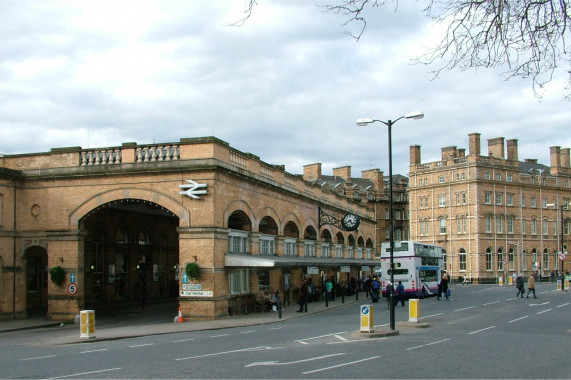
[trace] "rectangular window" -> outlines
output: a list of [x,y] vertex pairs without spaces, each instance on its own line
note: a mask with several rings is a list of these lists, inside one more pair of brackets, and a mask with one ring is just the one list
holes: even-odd
[[514,217],[508,217],[508,222],[507,231],[509,234],[513,234],[514,232]]
[[340,244],[335,244],[334,247],[335,253],[335,257],[338,258],[342,258],[343,256],[343,249],[342,251],[343,246]]
[[486,192],[485,195],[485,204],[491,204],[492,202],[492,193],[490,192]]
[[441,218],[439,221],[439,224],[440,234],[446,234],[446,220],[445,218]]
[[503,270],[503,253],[499,252],[497,256],[498,264],[498,270],[501,271]]
[[286,237],[284,242],[285,246],[285,255],[288,256],[297,256],[297,242],[296,238]]
[[248,253],[248,232],[245,232],[232,230],[228,236],[228,252],[233,253]]
[[514,204],[514,194],[507,194],[507,197],[506,202],[507,206],[513,206]]
[[496,193],[496,204],[498,205],[502,205],[503,203],[503,193]]
[[439,176],[438,178],[438,182],[440,183],[444,183],[445,181],[445,177],[443,176]]
[[509,182],[513,182],[513,179],[512,174],[507,174],[506,177],[506,181]]
[[536,208],[537,206],[537,202],[536,197],[532,196],[531,199],[530,204],[531,208]]
[[522,230],[522,234],[524,234],[525,236],[526,232],[526,223],[525,219],[522,219],[521,224]]
[[547,205],[548,201],[546,197],[545,197],[543,198],[542,199],[542,208],[547,208]]
[[439,205],[439,207],[445,207],[446,205],[446,199],[445,195],[438,195]]
[[536,219],[532,219],[531,222],[531,233],[532,235],[536,235],[537,233],[537,221]]
[[456,195],[456,205],[460,205],[461,203],[461,195],[462,194],[458,193]]
[[549,256],[548,252],[544,252],[544,256],[543,261],[544,261],[543,266],[544,264],[544,269],[546,269],[546,270],[550,268],[549,261]]
[[496,179],[497,181],[501,181],[501,174],[500,173],[496,173]]
[[466,193],[462,193],[462,204],[465,205],[466,205]]
[[491,179],[491,175],[490,172],[485,172],[484,178],[487,180],[490,180]]
[[462,271],[466,271],[466,253],[464,252],[460,252],[459,255],[459,270]]
[[323,243],[321,246],[321,257],[327,258],[330,257],[330,244],[328,243]]
[[348,246],[347,249],[347,258],[353,258],[354,250],[352,246]]
[[548,224],[549,224],[547,220],[543,220],[542,223],[542,231],[544,236],[548,235]]
[[488,216],[486,217],[485,232],[490,233],[491,233],[492,229],[492,220],[491,216]]
[[488,271],[492,271],[492,256],[491,252],[486,252],[486,270]]
[[316,256],[315,247],[315,241],[313,240],[306,240],[304,243],[304,256],[307,257],[314,257]]
[[244,294],[249,293],[249,269],[243,269],[233,272],[228,275],[228,288],[230,294]]
[[503,233],[503,218],[501,217],[497,217],[496,220],[497,233]]
[[259,251],[261,255],[274,255],[275,253],[275,236],[271,235],[262,235],[264,234],[260,235],[260,251]]
[[522,207],[526,207],[526,198],[527,197],[523,196],[521,198],[521,205]]

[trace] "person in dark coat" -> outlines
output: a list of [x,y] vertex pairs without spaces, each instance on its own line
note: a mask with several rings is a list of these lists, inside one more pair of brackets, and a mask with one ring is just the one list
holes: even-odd
[[440,291],[444,296],[447,300],[449,299],[447,291],[448,289],[449,278],[447,274],[445,274],[447,273],[443,274],[440,283]]
[[396,295],[397,297],[395,302],[397,306],[400,300],[402,306],[404,307],[405,306],[404,289],[405,291],[404,286],[402,283],[402,281],[399,281],[397,286],[396,289]]
[[303,312],[305,307],[306,307],[308,295],[308,285],[306,281],[302,281],[302,285],[300,289],[298,301],[300,308],[297,312]]
[[516,280],[516,286],[518,290],[516,296],[517,299],[520,294],[522,299],[524,294],[525,293],[523,277],[522,278],[521,274],[518,274],[518,276]]

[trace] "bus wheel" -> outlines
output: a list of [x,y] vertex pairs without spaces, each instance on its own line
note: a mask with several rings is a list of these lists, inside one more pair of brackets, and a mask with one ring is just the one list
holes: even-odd
[[426,296],[426,289],[424,288],[422,288],[422,298],[426,298],[427,294]]

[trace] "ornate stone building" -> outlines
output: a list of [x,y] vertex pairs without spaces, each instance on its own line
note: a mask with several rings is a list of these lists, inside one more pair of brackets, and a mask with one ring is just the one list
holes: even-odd
[[[569,234],[569,214],[567,209],[571,196],[570,182],[571,174],[569,148],[550,147],[550,166],[540,164],[534,159],[518,160],[517,139],[492,138],[488,140],[488,152],[483,156],[480,151],[480,133],[471,133],[469,137],[469,152],[455,146],[442,148],[442,160],[434,162],[421,163],[421,146],[410,146],[410,157],[409,188],[410,226],[412,239],[442,245],[446,252],[446,266],[452,277],[457,278],[469,277],[475,281],[491,281],[516,273],[528,274],[536,272],[544,276],[559,272],[562,264],[559,255],[563,241],[563,250],[567,251],[567,241]],[[571,269],[571,262],[567,256],[564,269]]]
[[[382,242],[389,241],[390,236],[389,203],[389,177],[384,175],[379,169],[370,169],[361,172],[361,178],[352,178],[351,173],[351,166],[346,166],[333,169],[333,175],[323,175],[320,162],[304,166],[304,179],[338,194],[370,206],[374,208],[375,219],[377,223],[376,232],[376,242],[375,251],[379,254]],[[409,240],[408,199],[407,189],[408,185],[408,178],[396,173],[393,177],[393,193],[394,237],[396,241]]]
[[[181,139],[178,143],[143,145],[124,143],[120,146],[97,149],[57,148],[49,152],[0,156],[0,319],[25,318],[29,313],[38,312],[59,320],[71,320],[83,309],[96,309],[100,306],[128,304],[146,298],[177,297],[185,319],[207,319],[220,318],[243,309],[244,297],[266,287],[279,290],[284,297],[293,300],[302,280],[309,276],[318,284],[324,276],[335,276],[339,279],[371,273],[373,269],[376,243],[374,210],[364,203],[354,201],[285,171],[285,167],[264,163],[257,156],[231,148],[228,143],[212,137]],[[320,221],[319,211],[338,218],[353,213],[361,219],[359,229],[351,231]],[[50,272],[58,266],[66,275],[58,285]],[[197,264],[200,272],[195,280],[186,269],[189,264]]]

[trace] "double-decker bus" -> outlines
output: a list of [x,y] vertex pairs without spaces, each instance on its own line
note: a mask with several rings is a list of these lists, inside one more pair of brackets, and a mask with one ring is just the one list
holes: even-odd
[[[394,270],[393,275],[395,288],[400,280],[405,287],[405,298],[422,297],[438,294],[438,286],[444,269],[442,247],[435,245],[412,241],[399,241],[393,243],[393,262]],[[383,242],[381,246],[381,280],[383,297],[387,296],[386,286],[390,280],[391,275],[390,268],[390,242]]]

